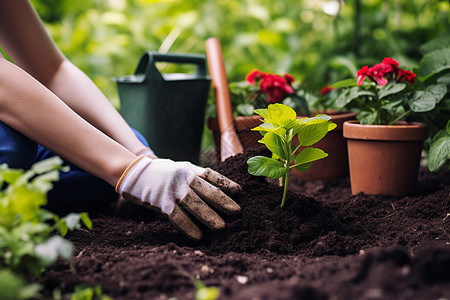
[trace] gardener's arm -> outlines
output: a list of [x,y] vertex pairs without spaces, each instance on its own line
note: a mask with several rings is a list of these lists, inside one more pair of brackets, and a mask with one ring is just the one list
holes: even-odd
[[5,50],[15,63],[30,74],[54,93],[78,114],[94,126],[121,144],[132,152],[136,154],[146,148],[136,137],[132,130],[103,94],[87,76],[64,57],[47,33],[31,4],[26,0],[0,0],[0,44]]
[[55,95],[28,74],[5,59],[0,57],[0,120],[40,144],[83,169],[115,186],[124,169],[137,157],[133,153],[98,130],[79,116]]
[[201,239],[202,232],[188,216],[186,211],[213,230],[222,229],[226,223],[211,207],[228,214],[239,213],[240,207],[219,188],[224,188],[237,193],[241,188],[229,179],[209,169],[204,169],[186,162],[176,162],[164,159],[151,159],[146,156],[138,156],[97,129],[78,115],[54,94],[23,70],[0,57],[0,120],[40,144],[81,168],[115,186],[117,191],[126,199],[145,206],[153,206],[159,208],[181,230],[192,239]]

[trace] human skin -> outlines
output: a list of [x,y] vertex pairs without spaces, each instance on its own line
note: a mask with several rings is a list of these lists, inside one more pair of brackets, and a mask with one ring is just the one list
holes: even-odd
[[64,56],[47,33],[41,21],[28,0],[0,0],[0,44],[14,62],[14,64],[0,56],[0,120],[28,137],[88,172],[104,180],[114,186],[125,169],[146,147],[140,142],[126,122],[103,94],[90,79]]

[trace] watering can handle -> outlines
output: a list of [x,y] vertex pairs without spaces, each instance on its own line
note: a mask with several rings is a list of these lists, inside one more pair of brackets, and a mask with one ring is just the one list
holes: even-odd
[[199,77],[203,77],[207,76],[206,61],[205,55],[199,54],[170,53],[161,53],[153,51],[146,51],[142,56],[136,69],[135,75],[143,74],[144,75],[148,75],[151,69],[152,65],[157,62],[165,62],[183,64],[193,64],[197,65],[195,75]]

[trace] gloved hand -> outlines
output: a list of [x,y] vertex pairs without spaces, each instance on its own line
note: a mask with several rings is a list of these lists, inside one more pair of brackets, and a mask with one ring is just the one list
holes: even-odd
[[157,207],[164,213],[168,215],[170,221],[191,239],[198,240],[202,239],[202,233],[185,211],[188,212],[211,230],[218,230],[225,227],[225,222],[211,207],[230,215],[238,213],[240,209],[239,205],[223,192],[219,187],[232,193],[241,192],[241,187],[236,183],[209,168],[202,168],[187,162],[177,162],[167,159],[154,159],[144,156],[140,156],[126,168],[116,186],[116,191],[127,200],[141,205]]

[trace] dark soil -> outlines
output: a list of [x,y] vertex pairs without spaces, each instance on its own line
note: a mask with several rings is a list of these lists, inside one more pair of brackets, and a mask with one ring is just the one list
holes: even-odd
[[317,300],[412,299],[437,300],[450,299],[450,217],[445,218],[450,211],[450,170],[432,174],[424,168],[420,172],[415,193],[402,198],[365,194],[351,195],[349,178],[326,182],[296,182],[292,178],[285,208],[279,208],[283,190],[274,182],[266,182],[264,178],[248,175],[245,160],[256,153],[249,152],[231,158],[214,168],[242,185],[243,193],[232,197],[242,206],[242,213],[234,217],[226,217],[227,230],[212,233],[207,231],[203,240],[196,243],[185,238],[162,216],[132,205],[123,205],[120,210],[107,210],[91,213],[94,227],[91,231],[82,229],[69,234],[68,239],[76,246],[72,262],[58,261],[39,281],[49,293],[56,287],[62,287],[63,294],[71,293],[76,285],[101,285],[104,293],[116,299],[194,299],[195,289],[193,283],[197,275],[206,285],[219,287],[221,291],[220,299],[294,299]]

